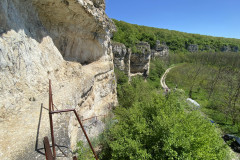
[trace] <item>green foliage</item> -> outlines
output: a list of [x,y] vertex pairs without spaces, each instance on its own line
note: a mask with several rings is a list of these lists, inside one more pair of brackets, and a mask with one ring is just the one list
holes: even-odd
[[225,46],[229,45],[231,48],[238,47],[240,48],[240,40],[238,39],[234,39],[218,37],[207,36],[196,34],[191,34],[172,30],[162,29],[131,24],[113,19],[113,20],[117,27],[117,32],[114,34],[113,39],[114,41],[123,43],[124,44],[128,47],[133,48],[138,41],[145,41],[149,43],[152,49],[153,48],[155,47],[156,40],[160,40],[162,42],[166,42],[166,43],[169,47],[170,51],[174,53],[184,53],[188,52],[187,49],[188,45],[193,44],[197,44],[200,51],[204,50],[206,52],[218,52]]
[[115,69],[115,75],[117,80],[117,84],[122,85],[128,82],[128,78],[125,74],[125,73],[116,68]]
[[93,160],[95,159],[91,150],[89,146],[85,146],[83,142],[84,141],[79,141],[77,144],[77,148],[78,148],[76,152],[77,152],[78,156],[78,160]]
[[150,70],[148,78],[150,85],[154,87],[155,88],[160,88],[160,82],[159,84],[161,76],[164,73],[165,69],[163,68],[166,68],[165,63],[163,60],[157,59],[156,60],[152,60],[150,64]]
[[[204,53],[206,54],[201,54],[189,55],[189,61],[190,63],[186,63],[171,70],[168,75],[166,80],[168,85],[173,89],[177,84],[179,88],[184,89],[188,94],[191,89],[191,94],[192,98],[196,100],[202,106],[201,110],[205,113],[218,124],[225,133],[234,134],[240,134],[240,120],[239,116],[240,110],[240,100],[239,96],[240,86],[240,76],[239,78],[240,70],[240,54],[226,53],[210,54]],[[198,75],[195,75],[200,67],[201,69]],[[194,75],[197,78],[193,81]]]
[[[143,159],[148,160],[175,159],[229,159],[227,152],[226,147],[218,132],[215,127],[208,120],[203,118],[197,111],[185,111],[185,107],[187,104],[180,98],[182,94],[177,92],[169,95],[167,99],[163,94],[157,94],[155,86],[150,83],[146,82],[140,77],[137,77],[132,80],[131,84],[125,83],[118,85],[119,103],[121,105],[114,110],[115,118],[117,123],[108,130],[105,134],[105,141],[101,155],[101,159],[108,160],[108,159],[115,160],[139,160]],[[156,71],[152,71],[151,81],[157,80],[156,77],[159,77],[162,71],[162,65],[156,62],[154,63]]]

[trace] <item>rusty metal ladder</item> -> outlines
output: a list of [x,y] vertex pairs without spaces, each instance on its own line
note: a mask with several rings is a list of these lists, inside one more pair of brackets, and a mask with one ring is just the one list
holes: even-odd
[[[74,112],[75,115],[78,121],[85,136],[91,149],[94,156],[96,160],[98,160],[98,158],[90,141],[85,130],[79,117],[75,109],[71,109],[59,110],[54,111],[54,106],[52,96],[51,80],[49,80],[49,113],[50,127],[51,133],[52,147],[53,153],[51,150],[49,143],[48,137],[44,137],[43,144],[44,142],[45,154],[47,160],[52,160],[56,159],[55,141],[54,137],[53,122],[52,118],[53,114],[56,114],[66,112]],[[73,160],[77,160],[77,158],[75,157],[73,157]]]

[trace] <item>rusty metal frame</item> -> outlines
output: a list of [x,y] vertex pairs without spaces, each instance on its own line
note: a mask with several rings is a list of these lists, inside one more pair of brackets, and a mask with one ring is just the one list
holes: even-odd
[[60,114],[64,112],[74,112],[75,115],[78,121],[85,136],[92,151],[96,160],[98,160],[98,158],[90,141],[86,132],[78,115],[75,109],[71,109],[59,110],[54,111],[54,106],[53,102],[52,95],[51,80],[49,80],[49,115],[50,125],[51,135],[53,151],[53,157],[56,158],[55,142],[54,137],[53,123],[52,116],[53,114],[57,114],[60,113]]
[[46,160],[54,160],[54,158],[52,154],[49,142],[48,137],[44,137],[44,140],[43,140],[45,152]]

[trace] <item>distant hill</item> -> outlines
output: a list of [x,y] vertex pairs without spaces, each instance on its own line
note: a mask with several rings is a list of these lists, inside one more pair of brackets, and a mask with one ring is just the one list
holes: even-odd
[[240,39],[229,38],[217,37],[195,34],[186,33],[172,30],[150,27],[127,23],[123,21],[120,21],[113,19],[114,22],[117,27],[117,31],[114,35],[112,39],[117,42],[123,43],[128,47],[134,48],[136,42],[141,41],[145,41],[150,44],[152,49],[155,48],[156,40],[160,40],[161,43],[166,43],[168,46],[171,52],[178,53],[186,53],[190,51],[194,52],[198,51],[203,52],[239,52],[240,44]]

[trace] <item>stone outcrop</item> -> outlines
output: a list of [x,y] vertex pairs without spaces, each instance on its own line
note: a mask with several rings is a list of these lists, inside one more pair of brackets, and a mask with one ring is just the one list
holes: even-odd
[[188,49],[189,52],[198,52],[198,45],[196,44],[192,44],[188,45],[187,49]]
[[148,76],[149,72],[150,62],[151,56],[151,52],[150,45],[146,42],[140,42],[136,44],[137,52],[132,52],[130,60],[130,72],[134,74],[138,73],[142,73],[144,77]]
[[239,47],[237,46],[232,46],[232,47],[228,45],[224,45],[221,49],[221,52],[239,52]]
[[136,44],[136,51],[134,52],[129,48],[127,48],[124,44],[116,42],[112,42],[112,47],[114,58],[114,63],[115,67],[122,71],[124,71],[126,75],[128,75],[129,79],[132,76],[138,75],[142,75],[145,77],[147,77],[149,73],[150,62],[151,56],[151,52],[150,45],[146,42],[140,42]]
[[234,52],[239,52],[239,47],[237,46],[233,46],[231,50]]
[[[105,14],[105,4],[103,0],[5,0],[1,0],[0,5],[0,116],[0,159],[4,160],[19,159],[45,159],[42,141],[44,136],[50,137],[48,110],[48,79],[52,80],[53,97],[54,103],[58,109],[62,109],[75,108],[83,120],[95,116],[100,116],[99,118],[94,118],[84,121],[84,125],[90,138],[95,137],[103,130],[104,126],[101,116],[108,114],[117,102],[115,80],[112,52],[110,42],[111,33],[115,28],[112,22]],[[56,143],[66,154],[70,154],[75,147],[77,141],[81,139],[85,140],[77,122],[72,113],[64,113],[60,115],[54,115],[54,126]],[[57,149],[57,154],[62,155],[59,149]]]
[[[34,3],[36,5],[39,16],[42,23],[46,27],[50,34],[56,46],[66,60],[77,61],[83,64],[87,64],[97,60],[101,57],[107,55],[109,51],[110,42],[103,42],[110,33],[105,33],[110,31],[109,28],[112,28],[113,24],[107,17],[105,14],[104,9],[105,8],[103,0],[97,0],[91,1],[87,0],[83,1],[78,1],[78,3],[74,0],[57,1],[47,0],[35,0]],[[93,15],[96,18],[92,18]]]
[[221,48],[221,52],[231,52],[231,47],[227,45],[226,45]]
[[239,52],[239,48],[240,47],[236,46],[225,45],[221,47],[223,48],[220,49],[221,52]]
[[112,47],[114,58],[114,63],[115,67],[122,71],[124,71],[129,77],[130,75],[130,61],[131,53],[131,49],[127,48],[126,47],[125,45],[117,42],[112,42]]
[[169,50],[168,46],[163,41],[162,45],[159,40],[156,41],[156,45],[155,49],[152,50],[152,57],[153,59],[157,58],[166,57],[169,55]]

